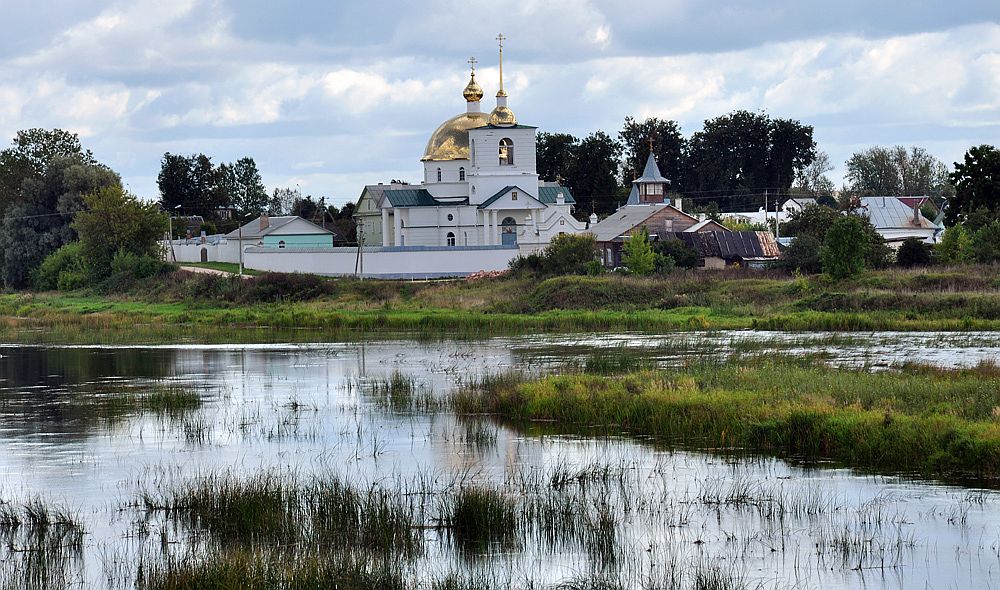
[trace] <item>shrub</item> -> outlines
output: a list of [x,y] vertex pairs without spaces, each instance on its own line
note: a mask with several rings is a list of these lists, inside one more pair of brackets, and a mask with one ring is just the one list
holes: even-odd
[[669,257],[674,261],[675,265],[684,268],[692,269],[697,267],[699,263],[699,255],[695,250],[689,247],[681,240],[674,238],[668,238],[654,243],[654,251],[658,254]]
[[[63,246],[45,258],[40,266],[32,272],[32,284],[35,289],[41,291],[64,290],[60,285],[60,276],[64,273],[76,275],[72,278],[65,279],[66,284],[78,284],[80,276],[85,283],[85,276],[81,244],[77,242],[73,242]],[[79,285],[65,290],[71,290],[83,285]]]
[[241,301],[247,303],[289,301],[297,301],[313,299],[331,292],[333,283],[315,275],[303,274],[266,273],[245,282],[245,286],[240,296]]
[[972,236],[972,254],[977,262],[988,264],[995,262],[1000,261],[1000,220],[982,226]]
[[818,273],[822,270],[821,252],[822,244],[816,237],[810,234],[806,234],[798,237],[793,240],[790,246],[786,248],[782,256],[782,266],[790,271],[796,271],[813,274]]
[[512,260],[509,266],[512,272],[519,274],[526,272],[550,276],[575,274],[579,275],[588,274],[588,264],[596,259],[596,243],[592,234],[563,234],[555,237],[541,253],[533,253],[526,256],[519,256]]
[[940,243],[935,246],[935,252],[939,262],[945,264],[963,264],[972,262],[973,258],[973,254],[972,239],[968,232],[962,224],[956,224],[950,228],[946,229]]
[[652,274],[656,267],[656,255],[648,238],[648,230],[643,226],[639,230],[633,231],[628,240],[624,242],[622,261],[632,275],[645,276]]
[[822,269],[834,279],[842,279],[857,275],[865,269],[865,260],[869,247],[869,243],[863,221],[854,216],[840,217],[829,229],[821,249]]
[[587,276],[596,276],[604,274],[605,270],[603,264],[598,260],[592,260],[585,264],[586,272]]
[[666,275],[673,271],[676,266],[676,264],[673,258],[667,255],[655,254],[655,273],[659,275]]
[[173,269],[173,265],[148,255],[140,255],[122,250],[119,250],[112,259],[111,264],[111,271],[113,275],[128,275],[137,279],[149,278],[169,271]]
[[920,240],[914,237],[910,237],[905,240],[901,246],[897,254],[897,263],[901,266],[908,268],[916,266],[925,266],[931,263],[930,248]]

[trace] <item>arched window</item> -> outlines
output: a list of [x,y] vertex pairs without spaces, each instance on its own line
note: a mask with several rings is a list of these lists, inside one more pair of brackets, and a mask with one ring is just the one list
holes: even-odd
[[509,165],[513,165],[514,163],[513,143],[511,139],[507,138],[503,138],[499,143],[499,164],[502,166]]
[[456,245],[456,237],[454,233],[452,232],[448,232],[446,238],[447,242],[447,246],[452,247]]
[[442,180],[442,170],[441,168],[437,168],[437,170],[436,177],[438,182],[441,182]]
[[466,175],[465,168],[460,166],[459,171],[459,181],[465,181],[466,179]]
[[511,217],[505,217],[501,223],[501,243],[504,245],[513,245],[517,244],[517,227],[516,220]]

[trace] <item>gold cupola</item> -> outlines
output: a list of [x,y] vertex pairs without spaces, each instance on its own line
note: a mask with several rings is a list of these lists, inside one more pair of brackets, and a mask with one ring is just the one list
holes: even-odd
[[463,92],[463,95],[467,102],[471,103],[480,101],[484,96],[483,88],[476,82],[474,66],[476,62],[475,58],[470,58],[469,62],[471,66],[470,80]]
[[517,119],[513,112],[507,105],[507,95],[503,85],[503,41],[506,39],[502,33],[497,36],[499,44],[499,89],[496,95],[497,105],[490,115],[489,121],[491,125],[503,127],[509,127],[517,125]]

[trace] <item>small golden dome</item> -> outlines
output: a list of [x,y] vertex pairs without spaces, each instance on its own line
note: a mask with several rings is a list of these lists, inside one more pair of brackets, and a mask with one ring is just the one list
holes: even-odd
[[481,112],[467,112],[448,119],[437,128],[428,141],[422,161],[441,161],[465,159],[470,159],[469,130],[489,123],[489,115]]
[[505,127],[513,126],[517,124],[517,120],[512,110],[508,107],[504,105],[498,105],[492,112],[490,115],[489,122],[491,125]]
[[471,75],[470,80],[468,84],[463,91],[463,95],[467,102],[479,102],[484,96],[484,92],[481,86],[476,81],[474,71]]

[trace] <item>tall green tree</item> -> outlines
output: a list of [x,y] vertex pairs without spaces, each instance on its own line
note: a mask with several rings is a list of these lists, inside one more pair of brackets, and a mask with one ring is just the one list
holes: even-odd
[[74,213],[84,207],[81,195],[97,188],[121,181],[115,173],[95,161],[91,153],[83,149],[76,135],[60,130],[29,129],[18,133],[11,147],[0,152],[0,198],[3,210],[0,222],[0,281],[6,288],[23,288],[28,286],[31,273],[48,255],[76,237],[70,226]]
[[89,277],[99,279],[112,275],[112,261],[118,253],[143,257],[155,257],[159,255],[159,240],[167,229],[167,216],[161,213],[157,204],[142,201],[116,184],[98,189],[83,197],[86,208],[78,213],[72,225],[79,235],[82,250]]
[[267,210],[269,198],[255,161],[249,157],[245,157],[238,160],[226,168],[229,201],[241,220],[254,218]]
[[819,151],[812,163],[798,171],[790,192],[794,194],[807,195],[813,197],[831,196],[836,191],[833,181],[825,174],[834,169],[827,152]]
[[211,158],[203,154],[186,156],[166,153],[161,162],[161,168],[158,178],[158,185],[161,195],[161,203],[164,209],[172,212],[179,211],[186,215],[198,215],[211,220],[217,219],[215,211],[229,204],[229,188],[228,167],[218,168],[212,164]]
[[739,110],[726,115],[705,121],[703,130],[695,133],[689,143],[687,175],[683,182],[686,191],[707,193],[701,196],[707,200],[711,195],[724,211],[755,209],[764,203],[763,191],[771,191],[777,197],[787,193],[795,177],[796,172],[809,165],[815,157],[815,143],[812,138],[813,128],[794,120],[772,119],[766,114]]
[[577,199],[577,211],[587,216],[592,210],[598,213],[610,213],[616,209],[623,197],[619,182],[619,166],[622,149],[621,144],[602,131],[598,131],[589,135],[580,142],[567,183]]
[[656,118],[648,118],[641,122],[636,121],[633,117],[627,116],[617,138],[623,147],[622,185],[628,187],[637,176],[641,175],[650,152],[650,139],[653,140],[653,153],[662,174],[671,181],[671,189],[677,191],[683,188],[681,183],[687,148],[687,140],[683,137],[679,124],[675,121]]
[[853,154],[846,164],[846,177],[849,192],[856,196],[918,196],[947,197],[953,193],[946,166],[923,148],[914,146],[908,149],[903,146],[886,147],[876,146]]
[[981,145],[972,148],[967,151],[961,163],[956,163],[950,178],[955,187],[955,196],[948,200],[945,218],[946,224],[953,225],[960,223],[966,224],[969,229],[974,231],[992,220],[1000,219],[1000,150],[990,145]]
[[560,179],[568,179],[573,171],[574,160],[579,143],[578,138],[566,133],[549,133],[543,132],[538,134],[536,141],[536,167],[539,175],[543,180],[553,181]]

